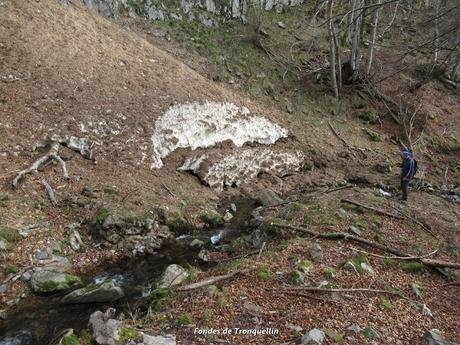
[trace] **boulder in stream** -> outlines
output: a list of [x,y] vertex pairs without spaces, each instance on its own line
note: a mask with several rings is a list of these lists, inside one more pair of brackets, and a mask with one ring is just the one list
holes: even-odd
[[48,293],[66,290],[73,288],[80,284],[81,284],[81,280],[76,276],[64,273],[47,270],[43,270],[35,272],[32,276],[31,281],[33,291],[39,293]]
[[169,288],[180,284],[186,279],[189,277],[189,273],[183,268],[180,266],[176,264],[172,264],[167,267],[165,271],[162,275],[159,281],[158,286],[160,288]]
[[92,284],[83,288],[73,291],[62,298],[61,301],[62,304],[75,304],[98,303],[104,303],[113,302],[125,296],[122,289],[112,281],[108,281],[101,284]]
[[97,311],[90,315],[89,324],[92,330],[93,338],[97,344],[102,345],[116,345],[119,338],[118,330],[119,331],[123,324],[122,321],[119,321],[112,318],[115,314],[115,308],[108,308],[106,312]]

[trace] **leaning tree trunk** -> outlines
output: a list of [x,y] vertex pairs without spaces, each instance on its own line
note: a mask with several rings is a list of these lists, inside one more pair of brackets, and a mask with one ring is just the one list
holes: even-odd
[[368,59],[366,69],[366,74],[369,74],[371,69],[374,53],[378,25],[380,9],[381,9],[381,0],[376,0],[377,9],[375,10],[373,23],[372,24],[372,28],[371,39],[369,43],[369,48]]
[[330,67],[331,85],[335,96],[337,99],[339,95],[338,90],[336,74],[336,58],[335,54],[336,50],[334,37],[333,22],[332,16],[333,0],[328,0],[328,29],[329,33],[330,55]]

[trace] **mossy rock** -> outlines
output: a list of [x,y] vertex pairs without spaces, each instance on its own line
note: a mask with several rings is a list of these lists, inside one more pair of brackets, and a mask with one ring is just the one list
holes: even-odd
[[358,119],[365,124],[375,124],[379,123],[380,117],[378,113],[375,109],[369,109],[371,110],[366,110],[358,112],[357,115]]
[[219,212],[215,211],[210,211],[201,215],[200,218],[203,222],[207,228],[215,228],[223,224],[224,223],[223,218]]
[[300,285],[304,283],[304,277],[305,279],[304,273],[296,269],[295,269],[291,271],[290,271],[288,275],[289,282],[295,285]]
[[322,271],[330,278],[335,278],[336,276],[336,269],[332,268],[328,268],[330,267],[326,268]]
[[140,333],[138,330],[131,328],[127,327],[123,327],[118,330],[118,334],[119,338],[116,342],[116,345],[124,345],[129,343],[133,341],[136,342],[140,340]]
[[96,212],[93,219],[95,223],[102,225],[108,217],[110,213],[108,209],[106,208],[102,208]]
[[181,235],[193,233],[196,229],[196,227],[190,220],[183,216],[178,214],[172,214],[167,217],[166,224],[171,231],[175,234],[177,235]]
[[407,272],[414,273],[422,272],[424,270],[424,266],[422,263],[414,261],[410,261],[408,262],[404,262],[400,263],[400,268],[405,271]]
[[38,293],[48,293],[66,290],[73,288],[76,286],[81,284],[81,279],[73,275],[57,272],[44,270],[34,273],[32,276],[31,282],[33,290]]
[[365,133],[369,136],[370,140],[374,142],[381,142],[382,140],[380,134],[372,130],[368,129],[364,129]]
[[298,263],[297,268],[297,270],[302,271],[300,272],[306,273],[310,271],[313,267],[313,263],[311,261],[307,260],[302,260]]

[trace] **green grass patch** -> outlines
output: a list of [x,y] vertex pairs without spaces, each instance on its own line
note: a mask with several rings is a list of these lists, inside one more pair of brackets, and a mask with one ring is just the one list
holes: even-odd
[[64,336],[61,340],[60,344],[65,345],[80,345],[80,342],[76,335],[72,334],[70,335]]
[[273,278],[272,275],[269,271],[268,266],[264,265],[263,265],[256,267],[256,275],[259,280],[266,281],[270,280]]
[[170,301],[172,300],[174,296],[174,292],[172,289],[166,288],[157,288],[153,290],[152,290],[150,294],[151,301],[150,308],[151,310],[156,312],[163,311]]
[[13,228],[5,226],[0,226],[0,239],[3,239],[8,242],[12,244],[18,243],[20,240],[21,239],[19,234],[17,230]]
[[175,321],[176,325],[179,326],[183,326],[191,324],[195,321],[194,320],[193,316],[189,313],[183,313],[179,315],[178,315]]

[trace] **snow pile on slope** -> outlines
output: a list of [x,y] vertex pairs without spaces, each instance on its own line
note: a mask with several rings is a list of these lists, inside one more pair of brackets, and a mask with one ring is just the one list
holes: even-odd
[[250,112],[246,107],[241,108],[231,103],[217,103],[207,102],[205,103],[189,103],[172,106],[163,116],[156,121],[152,139],[154,152],[152,168],[161,168],[163,164],[162,159],[178,148],[189,148],[193,149],[210,147],[223,141],[230,140],[239,147],[248,142],[256,142],[262,144],[272,144],[282,137],[287,137],[288,131],[267,119],[259,116],[249,116]]
[[230,155],[224,156],[220,154],[215,155],[209,154],[196,155],[188,158],[178,170],[185,171],[191,171],[197,175],[203,182],[211,187],[221,191],[227,186],[238,186],[244,182],[255,179],[261,173],[269,173],[277,176],[282,177],[300,169],[302,163],[304,159],[303,153],[299,151],[295,152],[276,151],[266,148],[252,148],[248,149],[241,149]]

